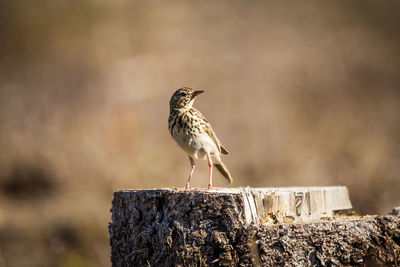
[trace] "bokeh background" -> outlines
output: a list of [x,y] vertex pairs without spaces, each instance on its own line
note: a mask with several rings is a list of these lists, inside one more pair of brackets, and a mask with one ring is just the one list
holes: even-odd
[[[392,207],[400,204],[400,1],[191,1],[69,0],[13,1],[0,2],[0,266],[14,267],[53,266],[69,267],[109,266],[108,225],[113,191],[124,188],[184,187],[190,167],[187,157],[172,140],[167,129],[170,96],[178,87],[187,86],[207,91],[194,103],[209,119],[222,142],[231,153],[225,160],[235,179],[233,186],[309,186],[348,185],[354,208],[361,214],[384,214]],[[207,164],[200,161],[193,180],[194,186],[207,186]],[[216,183],[223,186],[216,173]]]

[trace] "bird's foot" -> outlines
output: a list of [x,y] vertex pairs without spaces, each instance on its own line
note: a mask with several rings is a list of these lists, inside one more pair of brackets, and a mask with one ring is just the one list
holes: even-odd
[[186,185],[185,187],[181,188],[176,188],[176,192],[180,192],[189,190],[192,191],[192,190],[195,191],[201,191],[216,190],[220,190],[220,188],[208,185],[208,186],[204,188],[194,187],[193,187]]
[[195,189],[195,190],[197,189],[193,188],[188,184],[186,184],[186,186],[182,188],[176,188],[176,192],[180,192],[186,190],[190,190]]
[[212,186],[213,185],[209,185],[205,188],[201,188],[202,191],[215,190],[220,190],[220,188]]

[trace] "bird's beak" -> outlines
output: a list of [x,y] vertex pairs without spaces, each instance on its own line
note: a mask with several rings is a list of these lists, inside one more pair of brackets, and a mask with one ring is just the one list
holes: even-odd
[[203,90],[198,90],[200,91],[194,91],[192,95],[192,99],[196,97],[198,95],[204,92]]

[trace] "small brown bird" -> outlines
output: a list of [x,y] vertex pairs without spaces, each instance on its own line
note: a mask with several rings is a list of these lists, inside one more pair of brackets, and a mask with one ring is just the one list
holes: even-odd
[[208,160],[209,170],[209,180],[208,189],[213,188],[212,183],[212,168],[214,164],[217,169],[230,184],[233,181],[230,173],[226,166],[223,163],[220,156],[221,154],[228,154],[228,152],[221,144],[210,124],[202,114],[196,109],[192,107],[196,97],[205,91],[194,91],[192,88],[184,87],[177,90],[172,96],[170,100],[170,112],[168,122],[169,130],[173,138],[182,149],[188,154],[191,165],[191,171],[186,185],[186,189],[190,189],[190,180],[193,174],[195,167],[194,159],[201,159]]

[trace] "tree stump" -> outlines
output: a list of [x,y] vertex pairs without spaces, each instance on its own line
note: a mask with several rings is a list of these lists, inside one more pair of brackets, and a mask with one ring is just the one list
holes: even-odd
[[291,188],[238,188],[207,191],[184,190],[178,192],[172,189],[148,190],[124,190],[115,192],[112,208],[112,221],[109,226],[111,251],[112,266],[344,266],[396,265],[400,263],[400,215],[376,216],[355,216],[345,187],[297,187]]

